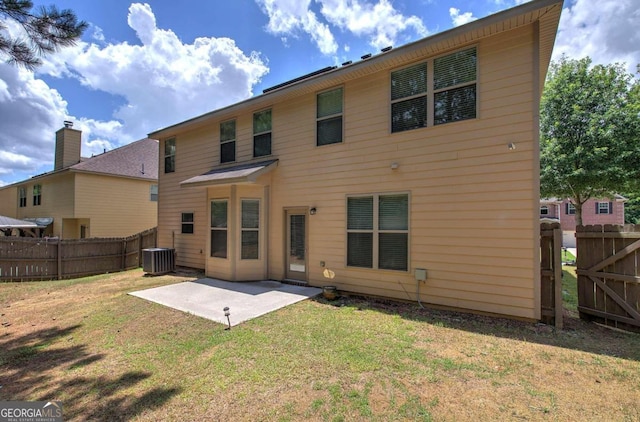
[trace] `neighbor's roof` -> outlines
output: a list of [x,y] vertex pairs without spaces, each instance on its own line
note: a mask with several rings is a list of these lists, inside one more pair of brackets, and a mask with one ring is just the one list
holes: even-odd
[[5,216],[0,216],[0,228],[4,229],[9,228],[36,228],[39,226],[34,222],[20,220]]
[[539,94],[541,95],[551,57],[563,4],[563,0],[534,0],[523,4],[399,47],[391,49],[353,63],[347,62],[343,66],[333,69],[325,68],[318,72],[313,72],[305,77],[294,79],[266,90],[263,94],[150,133],[149,136],[158,139],[173,136],[184,130],[198,128],[207,124],[213,118],[227,118],[243,109],[267,107],[272,103],[323,90],[342,83],[381,71],[385,71],[475,43],[482,39],[538,22],[537,56],[535,61],[538,63],[537,82]]
[[97,173],[129,177],[148,179],[158,179],[158,141],[150,138],[146,138],[84,160],[79,163],[68,167],[73,171]]

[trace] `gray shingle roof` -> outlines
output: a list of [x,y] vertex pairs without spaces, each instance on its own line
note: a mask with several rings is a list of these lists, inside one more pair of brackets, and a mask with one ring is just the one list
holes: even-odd
[[157,140],[149,138],[145,138],[90,158],[84,159],[81,162],[70,167],[71,170],[76,171],[88,172],[149,179],[158,179],[158,162],[159,144]]

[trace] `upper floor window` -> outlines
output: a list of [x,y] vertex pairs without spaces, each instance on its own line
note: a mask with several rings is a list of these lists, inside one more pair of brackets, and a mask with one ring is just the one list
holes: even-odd
[[27,205],[27,192],[25,187],[20,187],[19,190],[19,206],[20,208],[28,206]]
[[476,79],[477,57],[475,48],[472,48],[434,59],[434,79],[433,83],[434,95],[434,125],[469,119],[476,117]]
[[33,186],[33,206],[37,206],[41,205],[42,187],[40,184]]
[[596,214],[611,214],[613,213],[612,204],[611,202],[597,202],[596,205]]
[[476,47],[457,52],[391,72],[391,132],[397,132],[468,119],[476,118],[476,94],[477,56]]
[[576,212],[574,204],[567,202],[566,205],[565,209],[565,213],[568,215],[575,215]]
[[343,87],[317,94],[317,146],[343,142]]
[[407,271],[408,267],[408,240],[409,230],[408,226],[409,216],[408,206],[409,202],[407,194],[353,196],[347,198],[347,266]]
[[158,200],[158,185],[155,184],[150,186],[150,201],[155,202],[159,201]]
[[549,213],[549,207],[545,205],[540,207],[540,215],[548,215]]
[[193,234],[194,232],[194,213],[192,212],[183,212],[181,215],[181,233],[184,234]]
[[167,173],[175,172],[175,166],[176,144],[176,138],[166,139],[164,145],[164,172]]
[[235,158],[236,152],[236,120],[231,120],[224,122],[220,123],[220,163],[234,162],[237,159]]
[[253,133],[254,137],[253,148],[253,156],[256,157],[271,155],[272,143],[272,109],[261,111],[253,114]]

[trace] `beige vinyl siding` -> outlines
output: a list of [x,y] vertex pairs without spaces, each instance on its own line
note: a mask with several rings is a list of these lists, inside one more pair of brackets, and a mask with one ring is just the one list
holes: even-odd
[[[230,187],[180,188],[181,181],[206,172],[219,165],[219,123],[230,118],[237,118],[237,164],[252,161],[252,112],[272,107],[272,153],[279,161],[277,168],[257,181],[256,192],[266,186],[269,198],[262,207],[268,207],[268,259],[264,278],[281,279],[285,278],[285,209],[317,209],[316,215],[308,215],[308,282],[314,286],[333,285],[347,291],[416,301],[415,268],[427,268],[428,280],[420,286],[422,302],[534,319],[539,317],[537,207],[532,207],[538,196],[536,107],[537,67],[533,25],[528,25],[460,47],[476,46],[478,54],[477,118],[391,134],[390,122],[390,67],[360,78],[322,86],[322,90],[342,86],[344,90],[344,142],[316,147],[316,91],[270,103],[261,102],[227,115],[219,113],[198,130],[177,133],[176,174],[160,174],[160,246],[172,246],[172,231],[179,231],[180,212],[188,210],[203,214],[205,219],[196,218],[196,232],[178,249],[178,264],[205,268],[205,255],[198,251],[208,247],[209,200],[231,194]],[[346,266],[346,197],[355,194],[409,193],[409,271],[398,271],[355,268]],[[230,262],[215,268],[222,278],[244,273]],[[248,188],[238,184],[236,193],[239,199]],[[323,270],[333,270],[335,278],[325,279]],[[509,142],[516,145],[514,151],[508,148]],[[415,63],[433,57],[419,57]],[[391,170],[392,162],[400,166]]]
[[[51,235],[60,237],[64,236],[63,219],[73,215],[74,203],[74,177],[69,171],[40,178],[32,179],[20,185],[27,187],[27,206],[23,208],[18,208],[17,215],[18,219],[27,218],[52,217],[53,221]],[[33,206],[33,186],[39,183],[42,187],[41,205],[37,206]]]
[[[180,182],[192,177],[209,171],[215,166],[219,164],[219,125],[214,125],[204,129],[183,134],[176,136],[176,171],[172,173],[164,173],[163,168],[159,170],[158,219],[163,223],[159,224],[158,235],[158,247],[164,247],[175,248],[177,252],[176,265],[204,269],[210,217],[208,213],[207,194],[205,188],[180,188]],[[181,234],[181,216],[183,212],[194,212],[194,234]],[[159,150],[164,152],[164,143],[162,139]]]
[[17,218],[18,202],[18,188],[14,186],[8,186],[6,187],[0,188],[0,215],[1,215],[13,218]]
[[[345,143],[313,148],[313,125],[307,124],[312,118],[314,97],[310,95],[274,107],[274,149],[281,161],[273,176],[273,213],[285,207],[303,205],[318,208],[317,214],[309,217],[309,280],[312,285],[336,284],[342,289],[370,294],[415,300],[416,285],[413,275],[414,268],[427,268],[429,279],[421,288],[424,302],[532,318],[536,317],[535,292],[533,283],[535,234],[531,228],[532,211],[529,206],[534,196],[532,117],[532,33],[530,27],[478,43],[478,119],[393,134],[389,134],[389,72],[382,72],[345,84]],[[410,241],[410,271],[404,272],[349,268],[345,264],[345,194],[380,193],[406,191],[411,192]],[[278,251],[283,242],[282,216],[272,219],[270,250]],[[272,252],[269,277],[283,278],[284,258]],[[337,274],[334,280],[323,279],[321,261]],[[276,118],[276,111],[287,116],[286,122]],[[398,170],[390,170],[392,161],[399,164]],[[510,151],[506,145],[516,143],[516,150]],[[509,63],[510,71],[504,72],[505,63]]]
[[75,173],[75,186],[76,190],[75,209],[72,215],[77,219],[90,220],[90,237],[123,237],[135,234],[157,225],[157,202],[150,201],[150,186],[158,182],[93,174]]

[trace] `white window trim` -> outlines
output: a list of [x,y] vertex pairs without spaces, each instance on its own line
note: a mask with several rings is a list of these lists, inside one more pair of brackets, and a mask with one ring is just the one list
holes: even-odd
[[[389,94],[388,112],[387,114],[389,118],[388,129],[390,135],[402,133],[407,131],[393,132],[392,111],[392,104],[426,96],[427,98],[427,114],[426,125],[422,128],[427,128],[439,126],[434,124],[434,119],[435,103],[434,105],[435,94],[445,91],[475,84],[476,86],[475,119],[468,119],[457,122],[449,122],[446,124],[463,122],[467,120],[475,120],[479,118],[479,109],[478,90],[480,78],[480,73],[478,70],[480,67],[480,49],[478,44],[473,44],[449,52],[434,56],[426,60],[417,61],[407,65],[389,70]],[[476,48],[476,79],[472,82],[467,82],[443,88],[434,89],[434,62],[436,59],[467,50],[472,48]],[[427,63],[427,79],[426,92],[393,100],[391,98],[391,83],[392,73],[398,71],[412,67],[422,63]]]
[[[411,193],[406,191],[398,192],[385,192],[361,194],[348,194],[345,199],[345,239],[344,244],[346,245],[345,250],[344,262],[345,268],[351,269],[381,271],[396,273],[403,272],[410,272],[411,266],[411,205]],[[407,195],[408,204],[407,205],[407,230],[382,230],[383,233],[407,233],[407,269],[403,270],[383,269],[379,267],[379,249],[378,236],[381,231],[379,229],[379,196],[398,196],[400,195]],[[365,267],[348,266],[348,233],[373,233],[372,245],[373,249],[372,254],[372,268]],[[373,197],[373,221],[374,227],[372,230],[360,229],[348,229],[347,223],[348,209],[348,202],[349,198],[365,198],[367,197]]]
[[[344,143],[344,121],[345,99],[345,89],[343,85],[339,85],[316,93],[316,147],[321,147],[331,145],[340,144]],[[322,121],[332,119],[338,117],[342,117],[341,132],[341,141],[327,144],[319,145],[318,142],[317,131],[318,123]],[[318,103],[318,95],[332,91],[342,89],[342,112],[333,114],[321,117],[317,117]]]
[[[220,137],[220,160],[219,160],[221,164],[232,163],[237,161],[237,146],[236,142],[237,138],[237,118],[228,119],[220,122],[219,127],[220,132],[221,132],[221,128],[223,124],[234,121],[234,138],[227,140],[222,140],[221,133],[219,133]],[[222,145],[232,142],[234,143],[234,160],[222,162]]]
[[[262,201],[258,198],[240,198],[240,237],[239,241],[240,245],[240,260],[255,261],[261,259],[261,246],[262,208]],[[242,224],[242,218],[243,202],[246,201],[258,201],[258,228],[244,228]],[[242,258],[242,235],[245,231],[248,232],[258,232],[258,258]]]

